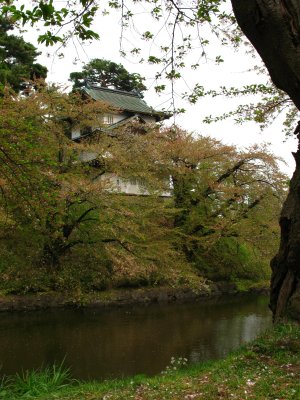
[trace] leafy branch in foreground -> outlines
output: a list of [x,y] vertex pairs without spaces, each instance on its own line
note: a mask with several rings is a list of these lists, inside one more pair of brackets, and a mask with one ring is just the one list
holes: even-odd
[[[169,101],[174,112],[179,114],[185,110],[178,106],[176,83],[182,80],[185,74],[190,70],[201,69],[201,64],[209,60],[217,64],[222,63],[224,58],[221,54],[217,54],[214,49],[215,42],[222,46],[240,47],[253,54],[253,49],[240,30],[228,2],[224,0],[212,0],[202,1],[196,4],[181,3],[175,0],[165,1],[158,5],[156,1],[151,1],[145,4],[141,0],[137,2],[118,0],[102,4],[94,0],[77,0],[68,8],[59,6],[52,1],[35,3],[30,7],[18,7],[16,2],[1,1],[2,12],[14,21],[22,25],[30,24],[34,25],[41,21],[47,31],[40,35],[39,41],[49,45],[60,43],[64,46],[73,35],[84,41],[100,37],[92,28],[93,21],[97,18],[102,18],[111,12],[119,13],[121,25],[120,36],[120,49],[121,55],[135,57],[140,64],[146,62],[153,65],[157,65],[154,82],[155,88],[158,93],[166,92],[171,86]],[[209,116],[204,119],[206,123],[221,121],[226,118],[233,118],[235,122],[240,124],[246,121],[256,121],[262,129],[269,125],[278,115],[285,114],[284,126],[287,134],[292,133],[298,115],[296,109],[286,95],[270,83],[249,85],[243,88],[231,88],[221,87],[218,91],[205,88],[198,84],[183,95],[193,104],[200,98],[205,96],[212,97],[221,96],[238,98],[251,96],[254,100],[249,103],[241,104],[236,108],[219,116]],[[140,41],[148,42],[151,49],[147,57],[137,43],[132,48],[124,47],[126,30],[134,30],[140,32]],[[145,14],[145,9],[148,15],[141,28],[140,24],[140,13]],[[153,18],[158,28],[153,30]]]
[[203,122],[208,124],[225,120],[229,118],[233,119],[235,123],[240,124],[249,121],[253,121],[259,124],[261,130],[271,125],[277,117],[282,115],[284,119],[283,123],[285,132],[287,136],[293,134],[298,117],[298,111],[291,100],[286,93],[279,89],[270,82],[266,84],[253,84],[240,87],[230,87],[222,86],[217,90],[206,90],[203,86],[199,85],[195,86],[192,93],[185,93],[185,97],[190,103],[194,104],[201,98],[212,97],[210,98],[223,97],[229,99],[237,99],[240,101],[250,97],[251,102],[247,101],[246,103],[240,104],[233,110],[217,116],[208,115]]
[[[93,0],[80,0],[70,3],[68,7],[57,6],[53,0],[46,1],[32,2],[32,6],[27,7],[23,4],[19,6],[16,1],[0,0],[0,9],[1,13],[11,19],[16,23],[22,26],[27,24],[34,26],[41,21],[45,28],[45,32],[39,35],[38,41],[45,44],[46,46],[53,45],[57,43],[65,43],[68,39],[74,35],[83,40],[98,39],[99,35],[94,31],[90,29],[98,8],[97,1]],[[70,29],[67,32],[63,29],[66,27]]]
[[[159,4],[155,1],[151,2],[115,0],[100,5],[97,0],[76,0],[67,7],[61,6],[52,1],[33,2],[32,7],[19,6],[16,1],[9,1],[1,0],[0,7],[3,14],[14,23],[24,26],[40,23],[44,24],[44,32],[39,36],[39,41],[49,46],[59,42],[64,46],[73,35],[83,41],[100,38],[92,26],[96,18],[102,18],[111,12],[119,13],[121,25],[120,36],[120,51],[123,56],[134,56],[140,64],[146,62],[157,66],[154,83],[157,93],[165,92],[171,86],[170,101],[174,112],[181,113],[183,109],[177,106],[177,92],[176,85],[190,69],[195,70],[200,69],[202,63],[210,60],[217,64],[222,63],[224,58],[221,54],[217,54],[214,49],[215,42],[222,46],[240,47],[253,55],[254,51],[237,24],[229,3],[225,0],[207,0],[192,4],[174,0],[164,1]],[[213,97],[222,96],[239,98],[245,96],[256,98],[251,103],[241,104],[235,109],[218,116],[208,116],[204,121],[208,123],[232,117],[238,124],[250,120],[259,123],[262,129],[269,125],[280,113],[285,115],[284,125],[286,134],[290,134],[294,128],[297,116],[297,111],[283,91],[277,88],[271,82],[249,85],[243,88],[231,88],[221,87],[218,91],[205,88],[198,84],[183,95],[194,104],[200,97],[207,96]],[[139,32],[139,39],[143,42],[149,42],[150,53],[146,56],[139,45],[134,43],[132,48],[124,47],[126,30]],[[139,21],[141,12],[148,15],[141,27]],[[153,31],[153,18],[157,27]]]

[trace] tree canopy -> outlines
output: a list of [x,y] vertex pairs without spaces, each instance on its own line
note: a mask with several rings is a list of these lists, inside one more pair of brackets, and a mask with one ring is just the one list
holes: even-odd
[[89,84],[97,85],[102,87],[130,91],[135,90],[141,93],[142,91],[146,90],[146,86],[142,83],[144,79],[137,73],[130,73],[125,69],[123,65],[115,63],[111,61],[103,59],[93,59],[82,68],[84,69],[80,72],[72,72],[70,75],[70,81],[73,82],[73,90],[77,89]]
[[11,86],[16,92],[24,88],[24,84],[34,80],[45,79],[47,75],[47,68],[36,62],[36,59],[40,53],[32,44],[27,42],[21,37],[9,33],[9,31],[13,29],[13,25],[6,17],[0,17],[0,83],[2,87],[7,84]]

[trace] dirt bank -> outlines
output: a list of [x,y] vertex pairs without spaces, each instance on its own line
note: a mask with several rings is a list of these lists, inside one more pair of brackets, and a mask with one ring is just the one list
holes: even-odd
[[[119,307],[138,304],[185,302],[201,299],[207,299],[229,294],[231,295],[241,293],[234,284],[225,282],[211,283],[201,289],[186,287],[181,287],[173,288],[167,287],[149,288],[127,289],[122,289],[84,294],[80,293],[63,294],[54,292],[48,293],[40,293],[21,295],[10,295],[0,296],[0,311],[27,311],[51,308],[86,307],[96,307],[100,308],[107,307]],[[267,293],[267,288],[260,289],[251,289],[250,292]]]

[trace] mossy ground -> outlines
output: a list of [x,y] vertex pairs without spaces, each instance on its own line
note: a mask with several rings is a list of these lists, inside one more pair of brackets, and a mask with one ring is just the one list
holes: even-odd
[[[126,400],[130,399],[141,400],[182,400],[201,399],[205,400],[224,399],[231,399],[244,400],[248,399],[265,400],[298,400],[300,396],[300,325],[288,324],[277,326],[266,333],[260,338],[237,351],[223,360],[190,366],[151,378],[141,376],[115,381],[93,382],[87,383],[69,380],[62,383],[60,379],[56,389],[53,385],[53,379],[46,378],[41,371],[40,379],[45,381],[45,385],[39,384],[39,393],[32,387],[32,379],[27,379],[29,383],[19,378],[16,385],[16,378],[12,378],[2,385],[0,392],[0,398],[10,400],[28,399],[49,400]],[[51,384],[48,388],[46,383],[47,379]]]

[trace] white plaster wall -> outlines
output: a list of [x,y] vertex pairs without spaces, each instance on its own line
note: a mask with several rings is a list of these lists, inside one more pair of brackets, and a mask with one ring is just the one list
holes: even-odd
[[[93,129],[97,129],[103,125],[107,125],[114,124],[123,120],[127,118],[127,116],[123,114],[117,113],[119,114],[102,114],[104,115],[100,118],[99,119],[99,124],[95,124],[93,127]],[[71,132],[71,139],[77,139],[81,137],[81,133],[80,128],[73,128]]]
[[133,183],[129,181],[131,180],[126,180],[113,173],[104,173],[99,179],[102,181],[107,183],[107,190],[111,192],[127,194],[134,195],[144,195],[149,194],[146,190],[136,183]]
[[126,118],[127,118],[126,115],[118,113],[119,114],[108,113],[110,114],[104,114],[103,117],[103,124],[108,124],[108,125],[116,123],[121,121]]
[[73,128],[71,132],[71,139],[75,139],[80,138],[81,134],[80,129],[78,128]]
[[[126,119],[127,117],[128,116],[120,113],[115,114],[113,113],[105,113],[100,119],[99,117],[99,125],[97,124],[93,125],[93,129],[98,129],[102,124],[105,125],[109,125],[114,124]],[[71,133],[71,137],[73,140],[81,137],[81,133],[79,128],[73,128]],[[142,117],[145,122],[148,123],[152,124],[156,122],[155,118],[151,116],[145,116],[143,115]]]
[[142,116],[143,120],[147,123],[152,123],[150,124],[155,123],[156,123],[156,121],[155,117],[149,116],[143,116],[145,115]]
[[[131,195],[149,195],[150,193],[137,181],[133,179],[124,179],[112,173],[105,173],[98,179],[107,183],[107,190],[110,192],[126,194]],[[162,192],[160,195],[164,197],[170,197],[172,196],[171,192]]]

